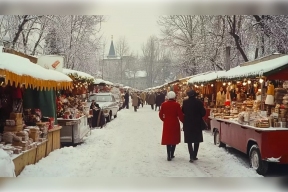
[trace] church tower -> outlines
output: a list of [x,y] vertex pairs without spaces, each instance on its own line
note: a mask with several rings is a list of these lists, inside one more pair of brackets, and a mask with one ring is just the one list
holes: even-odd
[[119,83],[121,78],[121,73],[118,71],[121,71],[120,66],[120,59],[121,58],[117,57],[113,41],[113,34],[111,37],[111,42],[109,52],[107,56],[105,56],[104,60],[105,66],[104,64],[103,75],[103,79],[106,80],[110,81],[114,83]]
[[115,53],[115,50],[113,42],[113,34],[111,37],[111,42],[108,56],[106,57],[109,58],[116,58],[117,57]]

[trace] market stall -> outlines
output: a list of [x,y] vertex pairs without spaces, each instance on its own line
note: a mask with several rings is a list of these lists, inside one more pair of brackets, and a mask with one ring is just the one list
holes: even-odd
[[[60,89],[70,89],[72,80],[67,76],[59,72],[46,69],[34,63],[30,62],[30,60],[10,53],[0,52],[0,84],[1,82],[0,93],[1,133],[1,143],[0,148],[4,149],[10,155],[14,162],[16,175],[20,174],[20,173],[26,165],[36,163],[42,158],[48,155],[47,151],[48,133],[61,128],[54,120],[56,116],[55,104],[56,106],[55,93],[53,98],[53,91]],[[60,143],[60,139],[52,136],[55,143]],[[51,149],[52,152],[56,147]]]
[[210,125],[210,119],[208,118],[210,113],[211,108],[215,107],[217,105],[222,105],[222,101],[220,104],[219,102],[219,98],[221,102],[223,99],[223,104],[224,106],[225,96],[223,90],[226,90],[226,83],[222,83],[218,78],[218,76],[219,76],[226,73],[225,71],[218,71],[214,72],[208,72],[193,76],[188,80],[188,82],[195,91],[199,93],[199,99],[201,99],[204,104],[204,106],[206,110],[206,114],[204,118],[203,117],[204,121],[208,124],[208,128]]
[[73,81],[73,86],[72,90],[59,92],[57,100],[58,104],[57,112],[58,110],[57,121],[62,127],[60,134],[61,144],[64,145],[73,145],[78,144],[83,142],[83,138],[91,131],[91,122],[92,114],[89,109],[91,107],[87,105],[88,93],[93,91],[94,87],[93,86],[94,81],[95,81],[94,77],[86,73],[69,69],[63,69],[63,73],[69,76]]
[[228,84],[226,93],[224,105],[219,105],[211,111],[210,117],[211,121],[211,129],[214,134],[214,143],[221,147],[228,145],[248,155],[249,156],[250,164],[259,174],[266,174],[270,163],[288,164],[288,154],[287,150],[288,144],[288,130],[287,121],[288,115],[287,111],[288,107],[288,55],[273,55],[251,62],[245,63],[240,66],[231,69],[226,72],[216,76],[222,83]]

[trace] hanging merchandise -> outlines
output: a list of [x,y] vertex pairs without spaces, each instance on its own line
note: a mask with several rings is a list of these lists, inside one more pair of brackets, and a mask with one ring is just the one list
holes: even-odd
[[267,93],[266,100],[265,99],[265,104],[270,105],[274,105],[274,86],[273,84],[269,82]]
[[226,89],[226,97],[225,106],[230,106],[231,102],[230,91],[229,85]]

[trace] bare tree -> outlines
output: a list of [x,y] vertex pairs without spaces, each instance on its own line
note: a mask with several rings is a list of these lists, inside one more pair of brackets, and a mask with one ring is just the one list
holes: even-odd
[[150,36],[147,41],[147,43],[142,46],[142,50],[146,65],[147,65],[147,78],[148,84],[151,88],[153,85],[154,81],[153,81],[155,74],[155,67],[157,56],[157,47],[158,49],[157,41],[158,41],[157,37],[153,36]]
[[[16,16],[18,20],[18,24],[17,29],[15,32],[14,36],[13,37],[12,44],[12,48],[14,49],[19,38],[21,34],[25,37],[26,36],[21,32],[23,32],[24,29],[25,31],[25,25],[30,22],[32,21],[32,25],[28,28],[28,31],[30,31],[32,27],[30,27],[34,25],[33,24],[37,18],[39,18],[43,16],[26,15],[21,15],[23,16],[18,15]],[[25,38],[24,39],[23,37],[24,41],[25,42],[26,42]],[[27,35],[26,38],[28,38]]]
[[184,68],[184,69],[188,75],[196,74],[199,71],[205,70],[218,69],[223,70],[223,65],[221,59],[221,51],[224,45],[226,33],[224,25],[225,25],[225,21],[223,17],[188,15],[178,15],[174,16],[164,16],[160,17],[158,23],[162,28],[162,32],[165,37],[161,39],[168,46],[178,51],[176,53],[179,57],[180,67]]
[[121,82],[122,84],[123,82],[123,56],[127,55],[129,51],[129,46],[125,36],[121,36],[123,37],[120,37],[116,44],[116,52],[117,54],[120,58],[120,70],[121,78],[120,76]]

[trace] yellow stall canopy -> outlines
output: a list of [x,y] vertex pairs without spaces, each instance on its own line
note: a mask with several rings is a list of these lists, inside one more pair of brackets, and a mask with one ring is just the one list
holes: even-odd
[[68,89],[72,88],[72,79],[66,75],[60,72],[43,68],[43,67],[33,63],[28,59],[9,53],[5,53],[0,51],[0,76],[4,77],[6,85],[10,81],[11,84],[15,83],[15,87],[24,83],[26,87],[35,88],[40,90],[61,89]]

